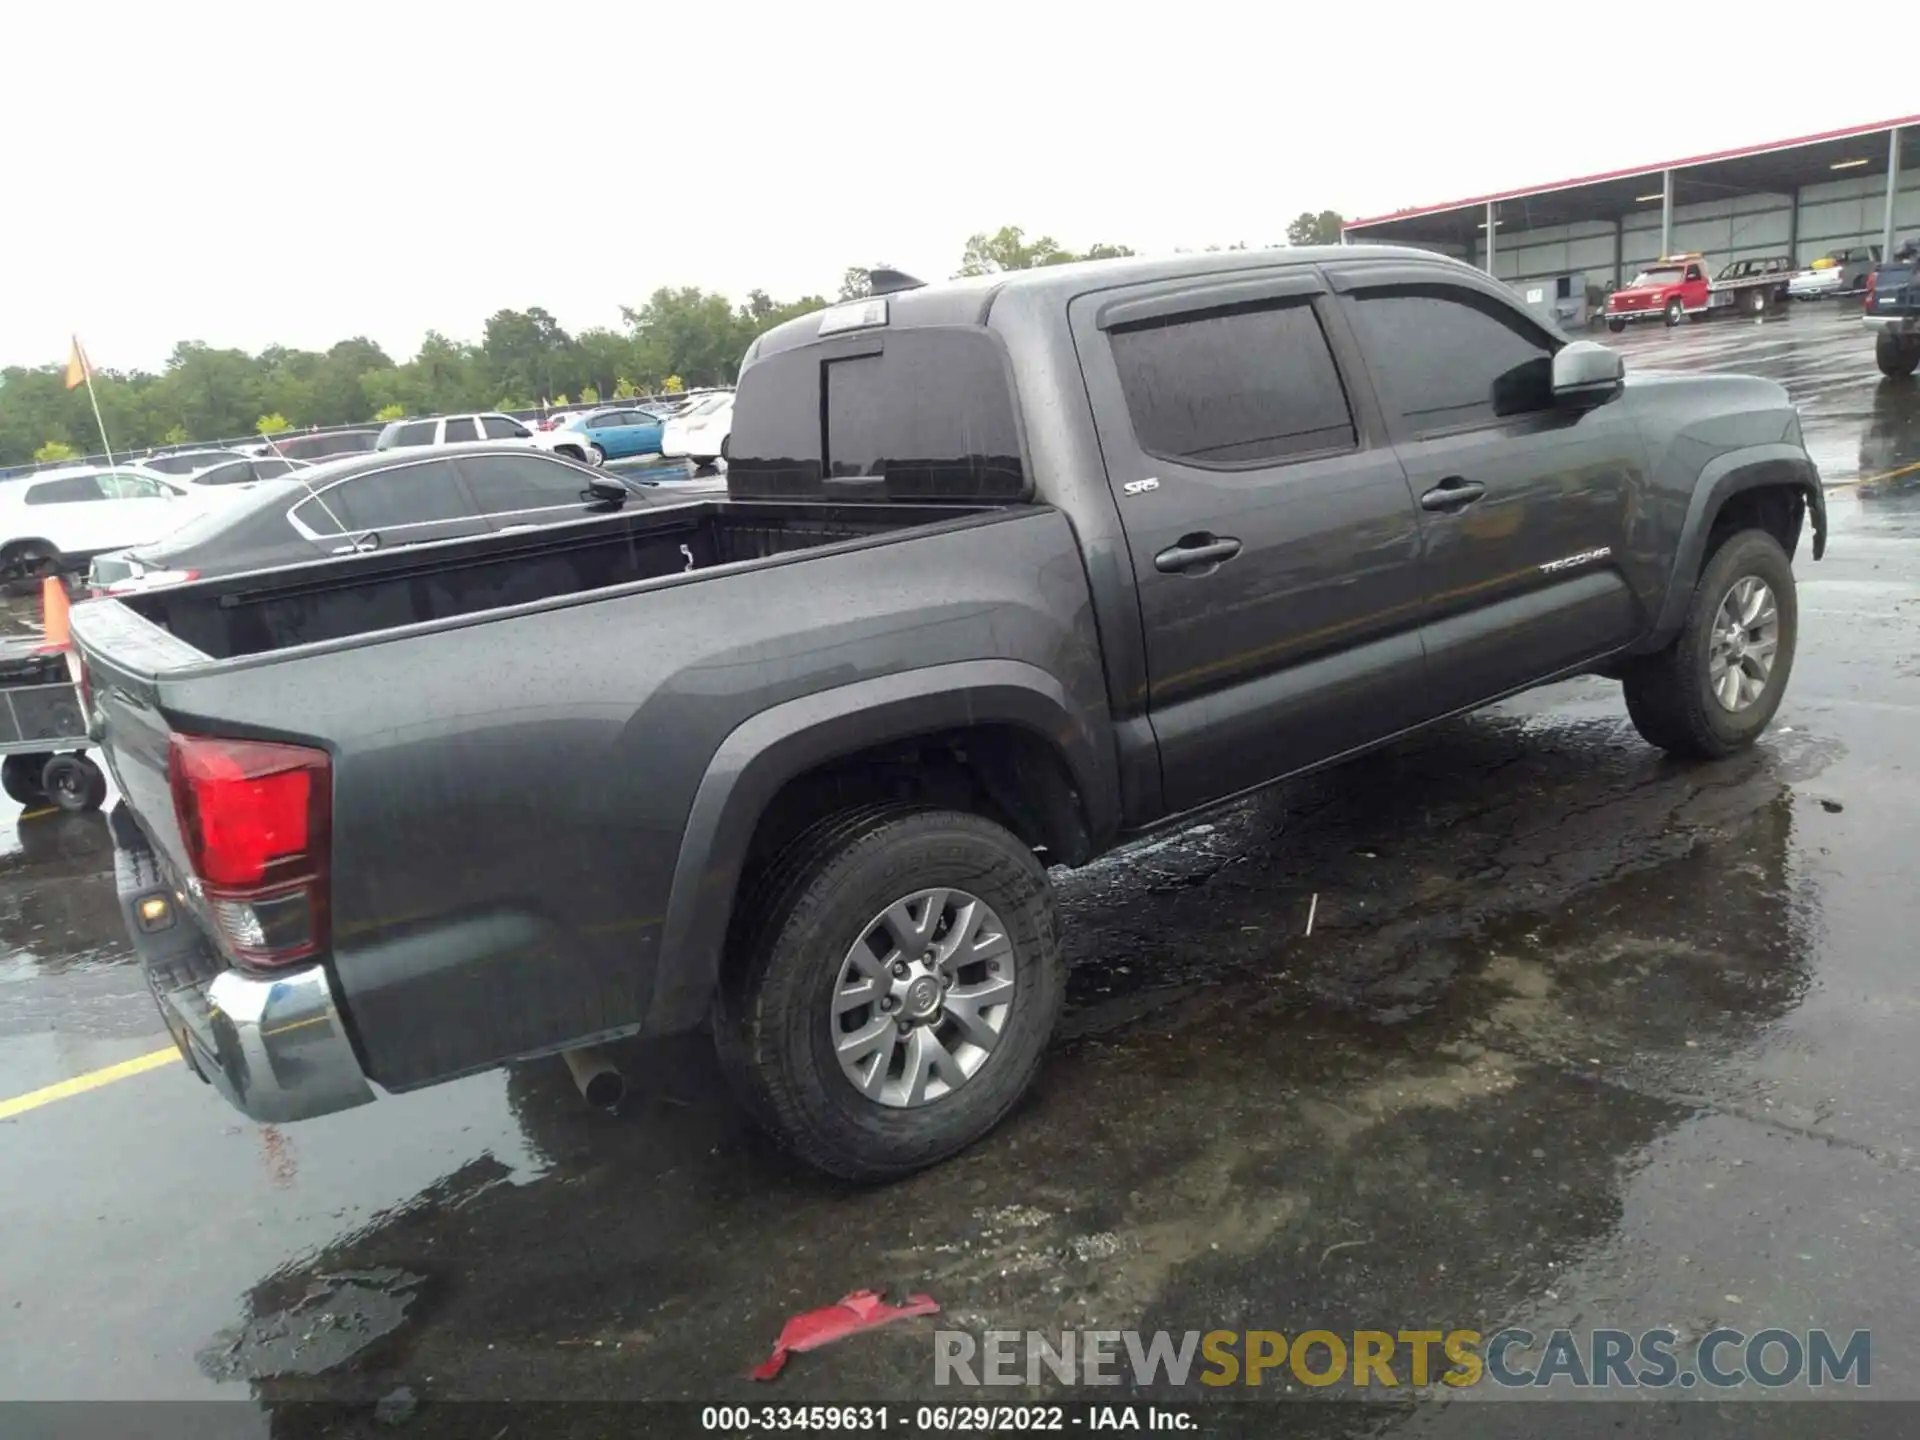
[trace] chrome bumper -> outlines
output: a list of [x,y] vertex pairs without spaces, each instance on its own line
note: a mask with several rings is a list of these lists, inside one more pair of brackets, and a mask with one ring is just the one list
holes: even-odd
[[[375,1099],[345,1031],[324,965],[312,964],[259,975],[228,968],[213,949],[172,884],[159,878],[151,849],[126,847],[123,837],[133,828],[122,807],[115,813],[116,878],[123,915],[165,1023],[190,1067],[243,1113],[260,1122],[294,1121],[357,1106]],[[141,901],[165,900],[168,918],[157,925],[140,917]]]
[[1864,323],[1870,328],[1877,330],[1885,330],[1900,334],[1920,332],[1920,316],[1869,313],[1864,316]]

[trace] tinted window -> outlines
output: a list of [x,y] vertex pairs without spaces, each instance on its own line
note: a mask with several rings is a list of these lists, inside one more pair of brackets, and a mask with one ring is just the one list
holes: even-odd
[[162,473],[173,474],[186,474],[191,472],[199,465],[204,463],[206,457],[191,455],[173,455],[169,456],[151,456],[139,462],[148,468]]
[[583,505],[590,477],[566,464],[529,454],[464,457],[459,466],[481,514],[493,514],[530,509]]
[[[905,498],[993,499],[1022,497],[1026,492],[1018,423],[1003,350],[984,329],[910,330],[789,350],[755,362],[743,374],[733,423],[728,491],[734,495],[759,496],[868,493]],[[850,347],[870,352],[859,356],[844,355]]]
[[255,477],[261,479],[276,478],[284,475],[296,468],[293,463],[285,459],[262,459],[251,462],[251,467]]
[[446,420],[444,439],[446,443],[474,441],[479,439],[479,428],[474,419],[470,417],[461,417]]
[[1395,288],[1361,293],[1353,309],[1369,365],[1387,408],[1398,413],[1415,432],[1433,432],[1551,407],[1551,357],[1556,347],[1546,335],[1492,299],[1448,286]]
[[392,437],[386,441],[386,447],[429,445],[434,442],[436,425],[433,420],[400,423],[390,428]]
[[1319,323],[1309,301],[1295,301],[1177,316],[1113,333],[1112,352],[1140,447],[1152,454],[1204,464],[1255,464],[1354,445],[1355,433],[1345,394]]
[[86,475],[33,485],[26,491],[25,500],[26,505],[46,505],[98,501],[107,498],[96,476]]
[[[289,513],[310,531],[317,535],[327,536],[341,534],[344,528],[337,518],[339,512],[333,508],[332,495],[330,491],[294,507]],[[209,525],[217,525],[219,514],[218,510],[206,520]]]
[[531,432],[523,425],[507,417],[494,415],[480,417],[485,437],[489,439],[516,438],[527,438]]
[[324,493],[327,504],[350,531],[374,530],[467,517],[473,512],[448,460],[423,464],[409,465],[344,481]]
[[[197,474],[192,482],[199,485],[225,485],[245,483],[255,478],[255,464],[245,461],[238,461],[212,467]],[[276,463],[285,469],[285,462],[256,462],[262,466]]]

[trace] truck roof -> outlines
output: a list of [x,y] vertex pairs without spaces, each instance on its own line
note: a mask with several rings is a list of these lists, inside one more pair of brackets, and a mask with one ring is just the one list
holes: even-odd
[[[888,303],[887,328],[898,329],[932,326],[983,324],[996,296],[1006,290],[1031,295],[1055,294],[1061,303],[1090,289],[1156,280],[1366,258],[1412,259],[1456,265],[1479,276],[1485,272],[1432,251],[1408,246],[1371,245],[1289,247],[1084,261],[940,281],[875,297]],[[823,317],[864,302],[855,299],[795,318],[761,335],[748,349],[746,362],[811,342],[818,336]]]

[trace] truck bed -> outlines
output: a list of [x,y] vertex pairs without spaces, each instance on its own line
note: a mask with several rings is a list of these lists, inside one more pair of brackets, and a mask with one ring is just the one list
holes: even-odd
[[831,505],[715,500],[635,511],[543,529],[507,544],[497,535],[220,579],[121,598],[120,602],[210,659],[232,659],[541,602],[651,583],[670,584],[690,573],[750,566],[836,545],[856,545],[903,530],[965,519],[996,507],[973,505]]

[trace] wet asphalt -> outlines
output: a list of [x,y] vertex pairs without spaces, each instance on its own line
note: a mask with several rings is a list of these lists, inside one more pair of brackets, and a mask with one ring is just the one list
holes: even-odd
[[[703,1040],[626,1051],[641,1094],[614,1117],[584,1107],[559,1061],[535,1063],[290,1127],[253,1126],[173,1062],[34,1107],[0,1125],[0,1399],[237,1397],[254,1433],[300,1433],[289,1402],[315,1397],[367,1401],[408,1386],[429,1428],[437,1401],[460,1398],[846,1401],[931,1397],[932,1320],[915,1320],[797,1359],[774,1388],[747,1381],[787,1315],[865,1287],[931,1293],[957,1328],[1376,1329],[1668,1325],[1695,1339],[1715,1326],[1873,1329],[1875,1394],[1919,1399],[1920,893],[1911,881],[1920,840],[1920,386],[1880,380],[1855,307],[1800,306],[1781,319],[1633,331],[1616,340],[1632,367],[1747,369],[1788,385],[1831,491],[1833,537],[1823,564],[1799,557],[1802,637],[1777,725],[1754,752],[1696,768],[1667,763],[1629,728],[1616,686],[1594,678],[1553,686],[1340,770],[1304,780],[1058,880],[1073,971],[1068,1020],[1034,1096],[990,1139],[935,1171],[877,1191],[837,1186],[782,1160],[735,1113]],[[0,825],[0,1102],[166,1047],[114,904],[110,839],[100,816],[34,815]],[[1315,1434],[1424,1428],[1439,1409],[1383,1404],[1319,1423]]]

